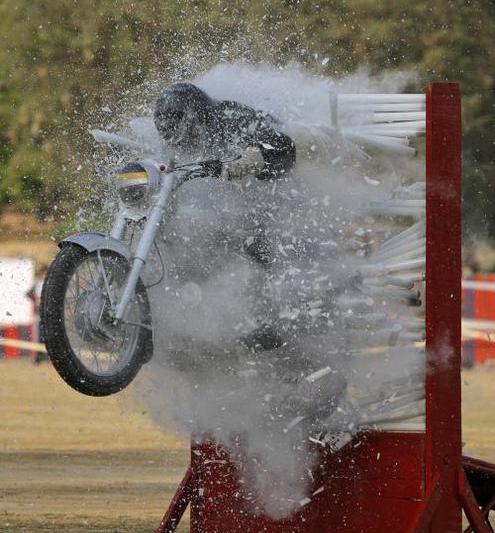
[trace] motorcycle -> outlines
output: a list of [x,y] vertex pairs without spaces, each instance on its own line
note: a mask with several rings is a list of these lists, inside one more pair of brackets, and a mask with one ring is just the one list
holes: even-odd
[[[122,390],[133,380],[143,365],[152,359],[153,352],[153,323],[147,289],[142,278],[143,270],[152,250],[158,232],[163,222],[173,194],[187,181],[218,174],[223,162],[219,160],[208,160],[178,166],[161,164],[155,160],[145,159],[126,165],[114,175],[119,195],[119,209],[110,232],[80,232],[63,239],[59,244],[60,249],[49,269],[43,286],[40,308],[41,328],[47,351],[56,370],[68,385],[80,392],[92,396],[106,396]],[[138,144],[119,136],[96,130],[91,132],[97,141],[137,148]],[[132,227],[139,227],[140,237],[132,251],[126,236]]]

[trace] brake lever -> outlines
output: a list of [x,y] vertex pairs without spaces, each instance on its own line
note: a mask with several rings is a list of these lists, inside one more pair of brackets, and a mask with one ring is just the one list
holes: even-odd
[[241,155],[236,155],[238,156],[232,158],[223,160],[219,159],[214,159],[205,161],[201,163],[204,169],[209,175],[217,178],[221,176],[223,165],[227,163],[233,162],[241,158]]

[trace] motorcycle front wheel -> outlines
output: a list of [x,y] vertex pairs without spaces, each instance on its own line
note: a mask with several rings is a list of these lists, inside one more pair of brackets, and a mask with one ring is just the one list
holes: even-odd
[[129,303],[124,320],[117,323],[112,316],[112,312],[122,293],[130,266],[126,258],[110,250],[99,250],[90,253],[77,245],[66,245],[59,252],[50,267],[43,286],[40,305],[41,330],[47,350],[54,367],[67,384],[81,393],[92,396],[106,396],[120,391],[132,381],[140,369],[151,357],[152,347],[150,306],[143,282],[139,280],[134,296]]

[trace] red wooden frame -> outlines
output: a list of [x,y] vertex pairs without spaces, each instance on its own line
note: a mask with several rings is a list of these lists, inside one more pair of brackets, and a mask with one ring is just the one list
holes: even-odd
[[242,485],[238,483],[238,468],[226,452],[213,443],[192,444],[191,465],[156,533],[174,532],[187,504],[191,503],[191,533],[279,532],[310,533],[383,533],[387,531],[398,533],[452,533],[461,531],[463,508],[471,525],[470,531],[481,533],[493,531],[487,520],[488,513],[495,504],[495,467],[475,460],[461,460],[461,190],[461,109],[459,87],[453,83],[432,83],[426,89],[426,344],[425,371],[426,423],[425,432],[372,432],[357,436],[361,446],[348,445],[337,453],[322,452],[314,487],[324,487],[299,513],[287,520],[274,521],[262,515],[254,516],[244,510]]
[[459,531],[461,527],[461,511],[457,498],[457,477],[460,465],[462,447],[461,436],[461,278],[462,274],[461,253],[461,157],[462,150],[460,93],[456,83],[429,84],[426,91],[426,279],[425,309],[426,329],[426,363],[425,390],[426,406],[425,463],[426,485],[430,486],[434,479],[439,479],[443,493],[431,522],[431,530],[440,532]]

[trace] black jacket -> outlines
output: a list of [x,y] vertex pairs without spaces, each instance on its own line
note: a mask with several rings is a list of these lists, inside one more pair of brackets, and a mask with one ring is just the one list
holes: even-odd
[[214,136],[218,136],[217,140],[226,148],[238,147],[239,148],[253,146],[259,147],[265,161],[265,167],[256,175],[260,179],[268,179],[282,176],[295,165],[296,157],[296,150],[295,145],[291,138],[278,130],[279,122],[269,115],[234,101],[220,101],[215,103],[214,121]]

